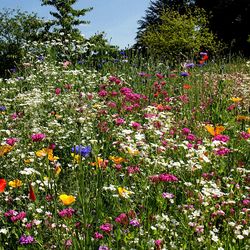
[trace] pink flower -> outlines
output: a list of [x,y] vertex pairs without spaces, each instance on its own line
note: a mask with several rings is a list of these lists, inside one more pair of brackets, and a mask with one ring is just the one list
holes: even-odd
[[106,223],[100,226],[100,230],[105,231],[103,232],[110,233],[112,231],[113,227],[113,225],[109,223]]
[[240,133],[241,137],[246,140],[250,138],[250,133],[244,132],[244,131]]
[[223,156],[226,155],[230,153],[230,149],[229,149],[225,147],[222,147],[218,149],[215,151],[216,156],[217,155]]
[[133,128],[137,129],[141,127],[141,124],[136,122],[132,122],[131,124]]
[[56,88],[55,90],[55,94],[58,95],[61,93],[61,89],[60,88]]
[[242,202],[244,206],[246,206],[250,205],[250,200],[246,199],[245,198]]
[[128,224],[128,218],[126,214],[125,213],[121,213],[115,220],[117,223],[122,224]]
[[224,135],[220,134],[215,136],[214,137],[212,140],[212,141],[216,141],[227,142],[229,141],[229,136]]
[[36,133],[38,134],[33,134],[32,133],[31,138],[33,142],[38,142],[43,140],[46,136],[46,135],[42,133]]
[[182,134],[187,135],[191,133],[191,130],[188,128],[183,128],[182,130]]
[[162,195],[163,198],[171,199],[175,197],[175,195],[171,193],[164,192]]
[[106,90],[103,90],[99,91],[98,95],[101,97],[103,97],[107,96],[108,92]]
[[171,174],[163,173],[164,174],[160,174],[159,179],[160,181],[165,182],[177,182],[178,180],[179,179],[175,176]]
[[7,140],[6,138],[6,143],[11,146],[12,146],[19,140],[16,138],[8,138]]
[[94,239],[103,239],[104,238],[103,234],[99,233],[100,232],[95,232],[94,235]]

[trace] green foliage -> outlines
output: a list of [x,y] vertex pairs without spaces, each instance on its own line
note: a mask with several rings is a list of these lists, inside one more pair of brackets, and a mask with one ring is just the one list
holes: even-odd
[[216,39],[215,35],[208,30],[207,26],[208,22],[204,11],[200,9],[196,9],[195,11],[188,11],[184,14],[181,15],[178,11],[176,11],[169,9],[165,9],[167,10],[162,11],[161,18],[161,24],[151,25],[147,28],[143,35],[141,39],[141,43],[148,47],[154,55],[156,55],[166,59],[176,59],[181,55],[179,54],[184,54],[188,56],[193,55],[194,52],[199,50],[200,47],[203,46],[214,52],[218,50],[220,44]]
[[20,61],[24,52],[22,48],[23,44],[29,41],[36,41],[40,39],[44,30],[45,21],[39,18],[36,14],[32,13],[22,12],[19,10],[3,9],[0,13],[0,76],[4,77],[8,76],[8,70],[16,66]]
[[79,30],[79,29],[75,27],[81,24],[87,24],[90,22],[83,20],[81,20],[80,17],[85,15],[88,12],[92,10],[92,8],[83,9],[77,10],[71,6],[77,2],[77,0],[42,0],[42,5],[48,5],[52,6],[56,8],[56,12],[51,11],[50,13],[54,18],[54,19],[50,21],[49,28],[52,28],[52,33],[54,36],[59,34],[58,33],[64,34],[61,36],[64,41],[66,34],[70,34],[72,39],[82,40],[83,38]]

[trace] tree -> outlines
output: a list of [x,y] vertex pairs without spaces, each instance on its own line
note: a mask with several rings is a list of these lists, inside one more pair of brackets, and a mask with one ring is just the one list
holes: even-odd
[[[48,5],[52,6],[56,8],[56,12],[51,11],[50,13],[54,18],[54,19],[50,21],[50,28],[54,28],[52,32],[57,34],[61,33],[62,35],[62,40],[69,39],[69,35],[70,35],[70,39],[82,39],[81,33],[80,32],[78,28],[76,28],[78,25],[83,24],[87,24],[90,22],[83,20],[81,20],[80,17],[85,15],[88,12],[92,10],[92,8],[83,9],[77,10],[72,7],[77,1],[78,0],[42,0],[42,5]],[[66,34],[68,34],[67,38]]]
[[221,39],[228,44],[233,52],[241,51],[247,55],[250,55],[250,45],[247,41],[250,33],[250,0],[209,0],[211,1],[203,0],[195,0],[197,6],[205,9],[209,15],[209,26],[212,31]]
[[153,54],[165,59],[173,60],[177,60],[180,56],[180,54],[188,56],[193,56],[195,51],[196,53],[201,46],[205,47],[211,50],[215,50],[218,45],[215,36],[211,33],[207,27],[207,18],[204,10],[198,9],[194,11],[189,11],[185,14],[181,14],[177,11],[169,9],[165,9],[167,10],[163,11],[160,18],[161,20],[160,24],[154,24],[147,27],[141,38],[141,43],[148,47]]
[[153,2],[152,0],[150,1],[150,5],[148,8],[145,12],[145,16],[140,20],[138,22],[139,25],[136,39],[137,41],[137,47],[144,45],[140,43],[141,39],[140,39],[148,27],[154,25],[159,25],[162,23],[161,14],[165,9],[169,9],[177,11],[180,13],[185,13],[186,11],[186,6],[190,7],[194,4],[192,0],[157,0]]
[[43,36],[41,35],[44,30],[45,21],[33,13],[29,14],[26,12],[22,12],[19,10],[3,9],[0,13],[0,77],[6,77],[9,75],[8,71],[16,66],[20,62],[24,52],[22,46],[29,41],[38,41]]

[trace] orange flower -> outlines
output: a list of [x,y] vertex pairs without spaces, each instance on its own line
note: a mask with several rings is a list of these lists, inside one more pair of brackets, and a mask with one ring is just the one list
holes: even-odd
[[115,164],[119,164],[126,161],[125,160],[125,159],[121,157],[110,156],[109,159],[113,161]]
[[244,121],[242,120],[246,121],[250,120],[250,117],[249,116],[239,115],[236,117],[237,122],[238,121]]
[[6,180],[4,179],[0,179],[0,194],[2,191],[3,193],[7,184]]
[[1,146],[0,147],[0,157],[8,153],[12,150],[12,147],[9,145],[3,145]]
[[62,193],[59,197],[63,204],[65,205],[69,205],[75,202],[75,197],[71,195],[63,194]]
[[185,89],[191,89],[192,87],[192,86],[188,84],[184,84],[183,87]]
[[225,129],[224,126],[218,126],[214,127],[210,125],[206,125],[205,127],[210,134],[214,136],[221,134]]

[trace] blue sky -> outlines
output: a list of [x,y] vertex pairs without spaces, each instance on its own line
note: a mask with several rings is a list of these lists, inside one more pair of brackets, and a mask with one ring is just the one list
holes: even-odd
[[[87,38],[96,33],[104,31],[106,33],[106,37],[111,44],[117,45],[121,48],[124,48],[134,44],[134,38],[135,38],[138,26],[137,21],[141,19],[144,15],[145,11],[149,6],[150,0],[78,0],[78,3],[74,6],[77,8],[82,8],[93,7],[93,10],[85,15],[84,20],[87,20],[91,22],[90,24],[79,27],[81,31]],[[0,9],[5,8],[18,8],[24,11],[33,12],[37,13],[41,17],[50,18],[49,12],[52,8],[45,6],[41,6],[41,0],[0,0]]]

